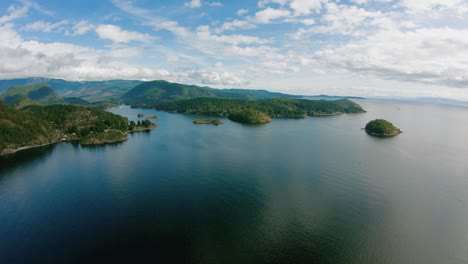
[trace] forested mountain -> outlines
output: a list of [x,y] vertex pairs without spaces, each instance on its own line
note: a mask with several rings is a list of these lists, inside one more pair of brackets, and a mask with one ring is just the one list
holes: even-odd
[[295,98],[298,96],[270,92],[263,90],[226,89],[218,89],[193,85],[188,85],[176,83],[172,83],[165,81],[152,81],[143,83],[135,87],[123,95],[122,100],[124,103],[136,106],[148,106],[158,102],[163,102],[197,98],[203,97],[216,98],[240,99],[247,100],[256,100],[276,98]]
[[57,104],[64,103],[64,99],[59,95],[47,84],[41,83],[42,84],[37,84],[25,86],[14,86],[9,89],[5,92],[0,95],[0,100],[7,104],[15,106],[23,106],[31,104]]
[[56,93],[54,89],[48,84],[44,84],[40,83],[42,84],[38,84],[23,86],[16,86],[12,87],[2,94],[0,94],[0,101],[13,107],[19,109],[29,105],[42,105],[63,104],[67,104],[87,106],[94,106],[103,109],[111,105],[113,105],[108,102],[98,101],[91,103],[81,98],[75,97],[63,97]]
[[93,81],[78,82],[59,79],[41,78],[23,78],[25,79],[0,80],[0,93],[5,91],[14,86],[26,86],[36,84],[46,83],[56,91],[60,96],[75,97],[79,97],[88,101],[99,101],[105,99],[110,100],[120,98],[123,94],[143,81],[125,80]]

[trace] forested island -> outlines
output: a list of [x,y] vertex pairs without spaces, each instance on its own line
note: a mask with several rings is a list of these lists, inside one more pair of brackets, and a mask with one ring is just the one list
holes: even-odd
[[365,127],[365,131],[369,134],[375,136],[385,137],[389,137],[397,135],[402,132],[401,131],[401,130],[393,125],[392,123],[386,120],[382,119],[377,119],[367,123]]
[[152,108],[161,111],[200,115],[219,116],[225,116],[234,121],[245,123],[265,123],[271,121],[271,118],[304,118],[308,116],[321,116],[338,115],[344,113],[361,113],[365,112],[359,105],[347,99],[335,100],[334,101],[279,98],[264,100],[248,100],[236,99],[214,98],[202,98],[172,101],[168,102],[156,102],[151,105],[137,105],[132,107],[141,107]]
[[220,125],[224,123],[221,120],[217,119],[196,119],[198,120],[194,120],[193,123],[197,125],[204,124]]
[[134,131],[149,130],[157,126],[148,120],[136,123],[132,121],[130,123],[127,118],[93,107],[56,104],[47,106],[31,105],[18,110],[4,104],[0,102],[0,154],[5,154],[14,152],[26,148],[65,141],[77,141],[81,144],[103,144],[123,141],[127,139],[127,133]]

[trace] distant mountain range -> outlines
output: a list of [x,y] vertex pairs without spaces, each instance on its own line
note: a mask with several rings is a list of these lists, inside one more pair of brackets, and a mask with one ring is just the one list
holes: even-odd
[[[440,98],[369,98],[353,96],[345,96],[317,95],[307,96],[291,95],[263,90],[241,89],[220,89],[175,83],[160,80],[147,82],[130,80],[88,81],[84,82],[66,81],[61,79],[39,78],[23,78],[25,79],[0,80],[0,100],[17,107],[34,104],[64,103],[85,105],[89,102],[102,101],[116,103],[124,103],[134,105],[148,105],[153,103],[203,97],[251,100],[259,100],[279,98],[298,98],[316,100],[330,100],[349,99],[354,100],[371,99],[416,102],[462,106],[468,107],[468,102],[459,100]],[[21,87],[27,87],[20,93]]]
[[56,79],[34,78],[26,78],[28,79],[0,80],[0,97],[0,101],[18,108],[28,105],[36,104],[45,105],[61,103],[85,105],[90,104],[87,102],[102,101],[116,103],[124,103],[132,105],[141,105],[152,104],[156,102],[164,102],[203,97],[251,100],[256,100],[278,98],[301,98],[301,96],[297,96],[260,90],[232,89],[220,89],[175,83],[160,80],[147,82],[116,80],[111,81],[79,82],[72,82]]
[[0,95],[0,102],[7,104],[16,108],[21,108],[30,105],[42,105],[63,104],[86,105],[92,105],[88,101],[75,97],[62,97],[56,92],[52,88],[49,84],[42,83],[38,84],[35,84],[23,86],[14,86],[9,89],[5,92]]
[[220,89],[175,83],[160,80],[142,83],[136,86],[122,96],[122,99],[124,103],[132,105],[140,105],[151,104],[157,102],[164,102],[198,98],[202,97],[251,100],[257,100],[277,98],[301,98],[297,96],[260,90],[232,89]]
[[78,97],[88,101],[113,100],[120,98],[122,94],[128,91],[132,88],[141,83],[143,81],[125,80],[95,81],[78,82],[70,81],[66,81],[61,79],[39,78],[23,78],[25,79],[0,80],[0,93],[7,91],[10,88],[14,86],[18,87],[36,84],[47,84],[55,90],[59,95],[69,97]]

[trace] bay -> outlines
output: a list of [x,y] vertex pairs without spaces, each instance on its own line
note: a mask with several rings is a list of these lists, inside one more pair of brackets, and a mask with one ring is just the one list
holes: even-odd
[[[146,258],[155,261],[194,263],[468,263],[468,109],[463,107],[370,100],[355,100],[369,112],[364,114],[300,119],[275,119],[267,125],[249,126],[223,119],[224,124],[219,126],[191,124],[198,117],[123,107],[111,111],[137,120],[138,113],[159,115],[159,127],[150,132],[131,134],[126,142],[107,146],[85,147],[70,142],[23,151],[0,159],[0,263],[54,263],[121,260],[137,261]],[[373,138],[360,129],[374,118],[385,118],[405,132],[393,138]]]

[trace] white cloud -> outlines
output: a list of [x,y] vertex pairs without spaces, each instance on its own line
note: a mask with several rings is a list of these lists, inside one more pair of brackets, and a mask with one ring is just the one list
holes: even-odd
[[220,2],[215,1],[217,2],[212,2],[208,3],[208,6],[213,7],[221,7],[224,5]]
[[259,7],[265,7],[267,4],[272,3],[278,4],[282,6],[283,6],[289,1],[291,0],[262,0],[257,3],[258,8]]
[[178,22],[174,21],[163,21],[157,22],[159,21],[156,21],[148,23],[153,26],[158,30],[167,30],[179,37],[186,38],[191,36],[192,34],[190,30],[185,27],[179,25]]
[[236,19],[230,22],[224,22],[220,28],[216,30],[218,31],[216,32],[220,32],[228,30],[244,29],[242,30],[252,29],[256,28],[256,25],[252,22],[248,20],[238,20]]
[[236,16],[241,16],[245,15],[250,11],[247,9],[239,9],[240,10],[237,10],[236,14],[238,15]]
[[468,3],[464,0],[401,0],[401,5],[406,8],[409,12],[413,13],[424,12],[438,12],[448,10],[452,11],[459,14],[468,13]]
[[295,14],[300,15],[307,15],[314,11],[315,12],[320,12],[322,5],[323,4],[328,2],[328,0],[292,0],[290,4],[290,6],[295,12]]
[[96,33],[103,39],[108,39],[118,43],[125,43],[135,41],[143,42],[148,43],[155,38],[147,34],[143,34],[138,32],[122,30],[120,27],[113,25],[108,24],[99,25],[96,29]]
[[256,71],[260,70],[263,72],[267,72],[269,73],[283,75],[292,72],[298,72],[300,71],[300,67],[296,66],[297,65],[291,66],[288,62],[284,61],[267,61],[260,63],[260,65],[251,68],[251,70]]
[[66,36],[67,35],[76,36],[83,35],[90,31],[94,29],[94,25],[90,24],[88,21],[82,20],[74,25],[72,29],[72,33],[67,32]]
[[367,4],[369,1],[370,0],[351,0],[351,2],[352,2],[359,5]]
[[61,78],[69,80],[97,80],[120,79],[144,79],[148,80],[165,78],[169,78],[171,75],[167,70],[161,69],[155,69],[114,61],[112,57],[112,52],[96,50],[75,45],[55,42],[46,44],[36,41],[25,41],[21,37],[13,28],[11,24],[9,25],[0,26],[0,57],[0,79],[20,78],[31,77],[44,77]]
[[305,39],[318,33],[332,35],[352,35],[356,36],[367,35],[381,28],[390,28],[395,27],[395,23],[390,19],[388,14],[384,14],[379,11],[375,12],[368,11],[362,8],[356,6],[340,5],[334,3],[330,3],[326,5],[327,10],[322,16],[320,20],[321,23],[311,27],[305,28],[299,28],[295,33],[290,36],[294,39]]
[[4,15],[5,16],[0,17],[0,25],[4,23],[9,22],[14,20],[25,16],[29,10],[29,6],[26,6],[18,7],[14,5],[10,5],[7,10],[8,14]]
[[198,38],[199,39],[203,41],[214,41],[220,43],[225,43],[234,45],[245,44],[263,44],[267,43],[267,41],[259,38],[257,37],[242,35],[220,35],[220,36],[212,34],[209,26],[201,26],[197,28],[197,30],[196,34]]
[[202,71],[198,70],[189,69],[184,72],[179,73],[177,77],[178,81],[183,82],[193,82],[211,85],[237,86],[245,86],[251,83],[238,77],[235,73],[229,72]]
[[199,8],[203,5],[202,4],[201,0],[192,0],[189,2],[185,2],[184,5],[185,7],[192,8]]
[[337,67],[361,74],[382,78],[431,84],[438,84],[455,87],[468,87],[468,37],[468,30],[460,30],[449,28],[424,28],[405,32],[397,30],[387,30],[368,37],[360,41],[352,42],[337,48],[322,50],[316,53],[317,59],[331,67]]
[[269,7],[265,9],[256,13],[254,18],[256,22],[261,23],[268,23],[273,20],[290,16],[291,14],[288,10],[280,9],[273,9]]
[[63,20],[55,23],[47,22],[41,20],[33,23],[28,24],[22,29],[29,31],[49,32],[58,31],[63,31],[65,25],[69,24],[68,20]]

